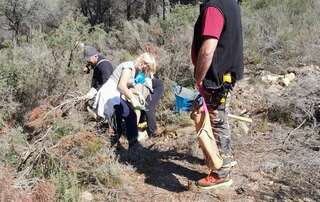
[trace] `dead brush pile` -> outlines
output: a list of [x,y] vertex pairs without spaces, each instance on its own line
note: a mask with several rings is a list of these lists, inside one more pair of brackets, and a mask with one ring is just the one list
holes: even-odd
[[294,82],[279,95],[275,94],[271,94],[267,95],[269,106],[269,111],[268,116],[271,121],[283,123],[293,127],[297,127],[303,123],[315,129],[319,127],[320,117],[319,115],[320,111],[320,90],[319,83],[320,71],[320,67],[312,65],[313,66],[300,67],[302,68],[291,70],[296,74],[296,78]]
[[[121,186],[122,180],[120,176],[121,168],[110,145],[110,137],[106,134],[102,135],[98,135],[93,127],[94,123],[89,123],[81,113],[83,112],[83,102],[76,98],[72,98],[65,101],[59,102],[47,99],[42,101],[40,105],[32,110],[26,117],[27,122],[25,129],[17,130],[12,127],[11,132],[0,135],[0,143],[3,143],[3,147],[4,153],[0,155],[0,159],[3,159],[4,164],[0,163],[0,166],[9,166],[16,169],[12,178],[9,178],[18,183],[17,188],[11,189],[8,182],[1,184],[0,190],[7,190],[6,193],[16,193],[16,195],[3,195],[8,198],[15,197],[20,200],[12,200],[15,201],[51,201],[69,199],[73,201],[79,200],[81,190],[85,190],[99,194],[110,193],[109,188],[116,189]],[[20,190],[26,190],[30,197],[24,200],[22,195],[27,196],[26,194],[19,195]],[[4,172],[0,172],[3,176],[7,176]],[[9,187],[1,187],[6,185],[7,183]]]
[[[74,97],[63,102],[57,100],[66,99],[62,96],[58,96],[60,97],[47,98],[41,101],[40,104],[31,111],[26,115],[26,121],[25,128],[28,132],[29,136],[28,138],[30,141],[35,138],[36,140],[36,136],[53,125],[56,120],[70,115],[70,109],[74,109],[78,110],[82,108],[84,104],[79,97]],[[75,111],[72,112],[76,113]]]
[[1,167],[0,178],[0,201],[6,201],[29,202],[41,202],[45,201],[48,202],[52,202],[56,201],[55,194],[55,188],[54,184],[51,183],[53,182],[45,181],[38,181],[36,185],[33,187],[29,189],[21,189],[20,184],[21,186],[21,182],[18,181],[14,178],[12,169],[6,168]]

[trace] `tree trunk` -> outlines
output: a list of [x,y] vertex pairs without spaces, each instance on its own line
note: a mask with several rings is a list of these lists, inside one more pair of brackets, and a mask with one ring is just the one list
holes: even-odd
[[166,20],[166,4],[165,0],[163,0],[163,20]]
[[127,0],[127,6],[126,10],[127,14],[127,19],[128,21],[131,20],[131,4],[130,0]]

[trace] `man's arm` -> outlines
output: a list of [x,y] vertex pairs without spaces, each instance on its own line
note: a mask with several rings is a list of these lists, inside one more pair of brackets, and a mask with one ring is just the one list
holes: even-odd
[[213,56],[218,43],[218,41],[216,38],[210,37],[206,37],[200,49],[198,56],[197,62],[195,68],[195,76],[196,84],[197,86],[201,86],[206,74],[209,69],[212,62]]

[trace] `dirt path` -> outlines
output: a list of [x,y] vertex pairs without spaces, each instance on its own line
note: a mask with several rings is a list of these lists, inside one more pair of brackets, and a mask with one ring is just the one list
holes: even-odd
[[[292,92],[290,88],[286,89],[276,84],[272,85],[256,83],[252,85],[249,78],[239,84],[239,88],[235,90],[235,102],[233,106],[234,113],[239,114],[240,110],[247,111],[255,121],[251,126],[231,120],[234,157],[239,164],[232,171],[233,186],[227,189],[203,191],[197,189],[194,182],[207,174],[207,169],[202,160],[202,154],[196,143],[194,127],[177,128],[175,134],[166,134],[161,137],[153,138],[144,143],[142,153],[142,160],[137,163],[129,163],[123,159],[122,163],[126,164],[125,183],[124,190],[117,196],[120,201],[239,201],[320,201],[320,138],[319,130],[310,124],[306,124],[301,127],[291,127],[284,123],[269,120],[266,114],[269,109],[265,104],[265,92],[274,93],[271,104],[280,99],[286,99],[282,92]],[[293,85],[290,87],[296,90],[302,85],[298,83],[305,80],[302,73],[297,82],[297,86]],[[301,100],[306,97],[297,93],[292,99]],[[277,118],[281,118],[282,114],[276,114]],[[291,119],[288,124],[292,123]]]
[[261,158],[253,158],[252,152],[239,151],[245,146],[240,143],[236,147],[235,156],[240,165],[234,168],[233,175],[234,184],[231,188],[227,189],[207,191],[200,191],[194,184],[195,181],[206,175],[208,169],[203,164],[202,155],[196,144],[194,134],[195,134],[193,126],[182,129],[178,130],[175,137],[162,137],[150,139],[145,143],[141,162],[132,164],[128,163],[128,171],[126,174],[125,190],[126,194],[120,194],[118,199],[134,201],[237,201],[241,199],[245,201],[255,201],[255,197],[250,194],[246,193],[247,189],[244,185],[249,183],[250,187],[254,188],[261,177],[258,170]]
[[[287,159],[289,154],[280,148],[282,142],[281,131],[271,130],[270,133],[259,137],[234,135],[233,139],[234,155],[239,164],[233,169],[232,176],[234,183],[231,188],[218,190],[202,191],[196,188],[194,182],[207,174],[207,168],[203,164],[202,155],[195,142],[194,131],[193,127],[188,127],[183,129],[177,130],[177,134],[174,138],[165,137],[153,138],[144,143],[145,148],[142,153],[142,161],[132,164],[124,161],[127,166],[124,183],[124,191],[117,196],[120,201],[317,201],[316,197],[320,196],[318,192],[310,196],[310,190],[306,192],[307,187],[302,187],[303,184],[296,184],[294,179],[300,175],[292,176],[292,181],[288,180],[284,177],[282,172],[290,168],[283,164]],[[312,154],[309,152],[310,157],[319,154],[316,152]],[[319,187],[319,183],[314,185]],[[273,133],[277,135],[270,135]]]

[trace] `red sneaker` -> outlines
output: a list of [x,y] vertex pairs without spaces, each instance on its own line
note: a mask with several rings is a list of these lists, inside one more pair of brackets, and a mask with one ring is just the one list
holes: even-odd
[[212,172],[206,177],[201,179],[197,182],[197,186],[201,189],[207,190],[217,188],[224,188],[229,187],[232,185],[233,181],[227,177],[223,178],[218,176],[214,173]]

